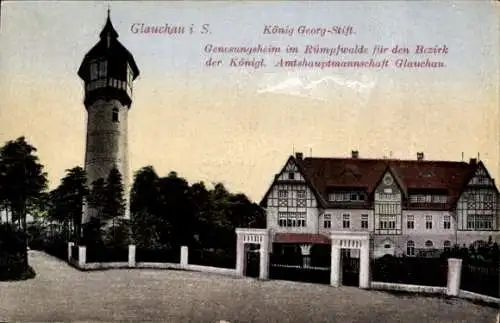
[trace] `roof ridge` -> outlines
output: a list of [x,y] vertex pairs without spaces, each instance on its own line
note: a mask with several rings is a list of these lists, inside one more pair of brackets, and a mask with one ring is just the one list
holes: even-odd
[[375,161],[379,162],[383,161],[390,162],[407,162],[430,163],[449,163],[458,164],[471,165],[465,161],[442,160],[426,160],[406,159],[384,158],[361,158],[339,157],[305,157],[302,161],[309,160],[326,160],[349,161]]

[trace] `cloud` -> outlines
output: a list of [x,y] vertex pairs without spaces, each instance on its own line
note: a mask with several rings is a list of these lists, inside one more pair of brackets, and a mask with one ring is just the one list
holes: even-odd
[[277,80],[278,77],[275,73],[264,77],[258,90],[258,93],[267,93],[284,94],[324,101],[347,94],[346,89],[350,92],[355,92],[356,97],[367,95],[367,97],[375,86],[375,80],[365,75],[361,76],[361,80],[348,79],[339,75],[325,76],[315,78],[308,75],[295,75],[289,76],[284,79]]

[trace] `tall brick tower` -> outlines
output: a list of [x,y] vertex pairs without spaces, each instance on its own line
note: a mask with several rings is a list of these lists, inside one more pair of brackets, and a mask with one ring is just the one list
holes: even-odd
[[[126,206],[125,218],[130,218],[129,207],[130,193],[128,151],[128,112],[132,103],[132,97],[133,81],[139,76],[139,71],[132,55],[118,40],[118,34],[112,25],[109,9],[105,25],[100,34],[100,40],[85,56],[78,71],[78,75],[84,82],[84,104],[87,111],[87,124],[85,162],[85,169],[87,173],[89,185],[94,181],[100,178],[106,179],[111,169],[115,166],[122,175],[125,192]],[[85,204],[83,218],[84,223],[88,221],[95,211]]]

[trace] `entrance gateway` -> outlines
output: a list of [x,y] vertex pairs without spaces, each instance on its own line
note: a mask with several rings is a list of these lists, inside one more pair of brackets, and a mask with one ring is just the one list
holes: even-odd
[[[331,264],[330,285],[337,287],[341,286],[342,278],[342,249],[350,249],[359,250],[360,265],[359,266],[359,288],[368,289],[371,287],[370,276],[370,232],[330,231],[331,249]],[[256,244],[260,246],[259,251],[260,255],[259,270],[259,279],[269,279],[269,250],[272,250],[272,238],[268,229],[236,228],[237,239],[236,269],[238,276],[244,276],[247,256],[246,251],[245,244]]]

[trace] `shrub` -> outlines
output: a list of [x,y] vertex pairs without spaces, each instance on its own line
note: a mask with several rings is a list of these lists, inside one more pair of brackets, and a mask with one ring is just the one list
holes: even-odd
[[34,223],[30,225],[29,225],[27,229],[27,233],[28,245],[32,250],[43,250],[44,238],[43,233],[43,229],[39,223]]
[[56,234],[51,237],[45,239],[43,245],[43,249],[45,252],[62,260],[67,261],[68,253],[67,255],[68,246],[68,242],[64,234]]
[[28,264],[26,242],[26,235],[21,231],[9,224],[0,224],[0,280],[15,280],[26,279],[34,277],[34,271]]

